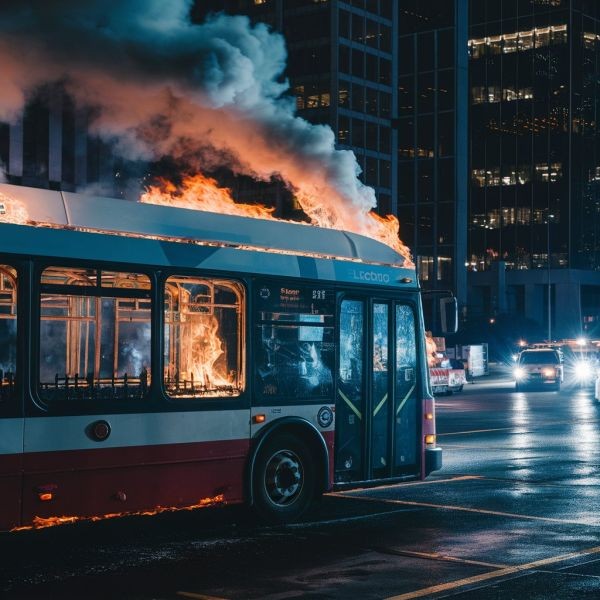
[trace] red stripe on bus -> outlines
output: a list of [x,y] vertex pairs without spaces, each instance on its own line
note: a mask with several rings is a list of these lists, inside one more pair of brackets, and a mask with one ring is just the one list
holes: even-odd
[[238,458],[245,458],[249,450],[250,440],[246,439],[234,440],[155,445],[103,448],[100,442],[98,448],[63,451],[27,452],[23,455],[24,468],[25,472],[38,472],[68,469],[116,468],[142,464],[146,465],[217,460],[228,460]]

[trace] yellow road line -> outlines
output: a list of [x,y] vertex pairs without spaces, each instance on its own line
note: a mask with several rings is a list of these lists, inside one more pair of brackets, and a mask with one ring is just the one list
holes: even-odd
[[352,495],[352,492],[356,492],[362,490],[381,490],[393,488],[400,486],[403,488],[405,487],[421,485],[430,485],[440,483],[448,483],[460,481],[480,479],[484,479],[484,476],[470,475],[466,475],[464,476],[458,476],[445,479],[438,479],[422,481],[403,482],[377,486],[370,486],[366,488],[354,488],[346,492],[333,492],[327,493],[327,495],[334,496],[351,498],[358,497]]
[[[496,511],[451,505],[445,505],[421,502],[390,499],[345,494],[343,496],[370,502],[387,503],[392,504],[449,510],[472,513],[506,517],[525,520],[531,520],[563,524],[582,525],[599,528],[600,524],[590,522],[548,517],[543,517],[498,511]],[[337,493],[333,493],[329,495],[335,495],[342,496],[343,494]],[[402,484],[403,487],[410,484]]]
[[507,567],[494,571],[442,584],[437,585],[407,593],[390,597],[386,600],[408,600],[459,588],[489,580],[501,578],[510,575],[536,569],[539,567],[566,561],[575,558],[600,553],[600,546],[598,546],[575,552],[556,556],[511,567]]
[[[427,553],[423,552],[388,549],[384,549],[382,552],[403,556],[412,557],[444,562],[452,562],[469,565],[488,567],[499,569],[500,568],[508,568],[510,565],[502,564],[490,563],[468,559],[464,559],[447,555],[436,553]],[[379,551],[376,547],[374,550]]]
[[437,433],[437,437],[456,435],[460,435],[469,434],[489,432],[504,431],[516,429],[514,425],[513,427],[497,428],[489,429],[471,430],[455,432]]
[[177,595],[182,597],[187,598],[194,600],[228,600],[223,598],[198,593],[182,591],[177,591]]

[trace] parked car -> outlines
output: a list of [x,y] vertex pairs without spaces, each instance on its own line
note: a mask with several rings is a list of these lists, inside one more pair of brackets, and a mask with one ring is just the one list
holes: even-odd
[[521,352],[514,370],[517,391],[527,386],[548,387],[559,390],[564,377],[564,371],[563,366],[559,352],[554,349],[546,348],[538,349],[526,349]]

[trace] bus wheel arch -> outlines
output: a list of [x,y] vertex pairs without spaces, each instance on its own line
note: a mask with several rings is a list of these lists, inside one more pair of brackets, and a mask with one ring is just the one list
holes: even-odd
[[247,475],[247,501],[262,520],[273,523],[282,523],[295,520],[304,514],[328,487],[329,475],[329,459],[326,443],[319,431],[310,423],[304,419],[296,417],[282,418],[272,423],[261,431],[256,439],[248,462]]

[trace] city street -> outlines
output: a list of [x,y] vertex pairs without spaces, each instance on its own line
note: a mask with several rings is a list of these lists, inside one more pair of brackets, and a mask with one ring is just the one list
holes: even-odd
[[129,599],[226,598],[475,598],[597,598],[600,594],[600,461],[599,450],[600,404],[594,400],[592,390],[565,385],[561,392],[515,392],[512,380],[488,377],[466,386],[463,393],[437,398],[438,442],[444,449],[444,468],[426,481],[326,495],[320,508],[301,523],[279,528],[257,527],[241,508],[208,509],[149,517],[133,517],[6,534],[0,538],[0,579],[6,598],[125,598]]

